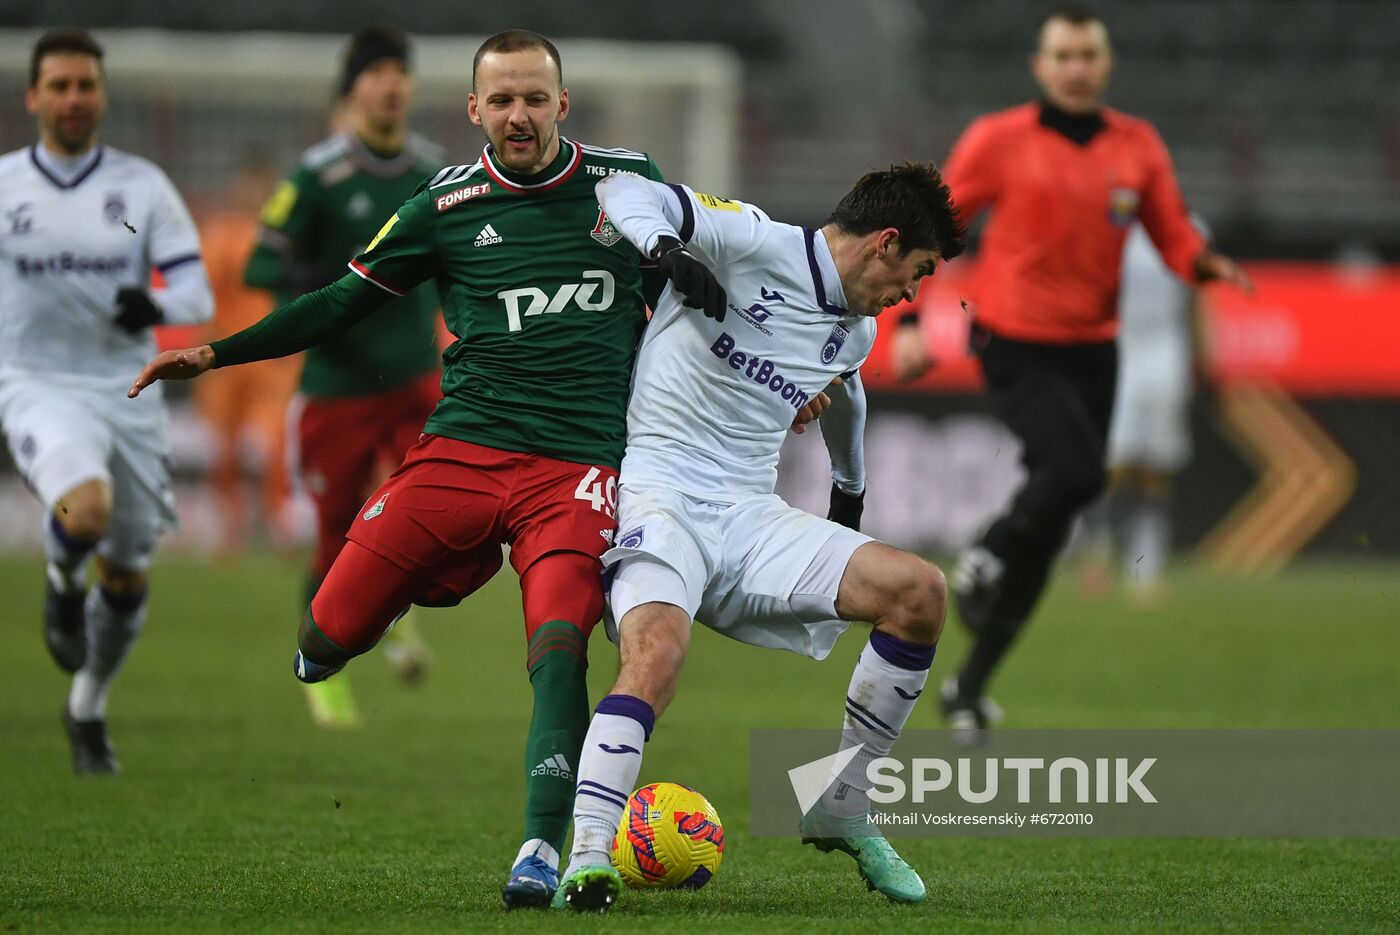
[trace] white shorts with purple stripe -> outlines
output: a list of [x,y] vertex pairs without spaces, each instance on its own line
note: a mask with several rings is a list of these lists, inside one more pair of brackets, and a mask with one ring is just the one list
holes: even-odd
[[631,609],[645,603],[662,602],[680,606],[693,619],[730,638],[756,646],[786,650],[817,659],[825,658],[849,622],[837,616],[835,604],[841,578],[855,550],[873,538],[790,506],[776,495],[751,496],[730,504],[701,500],[673,490],[626,485],[625,479],[619,496],[619,533],[615,546],[602,556],[610,578],[605,626],[611,640],[617,641],[618,624]]

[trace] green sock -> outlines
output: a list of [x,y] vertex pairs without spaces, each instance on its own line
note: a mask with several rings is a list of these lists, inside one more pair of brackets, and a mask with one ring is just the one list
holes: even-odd
[[528,647],[528,669],[534,695],[533,714],[527,739],[525,761],[526,797],[524,841],[542,840],[562,854],[574,801],[578,760],[589,725],[587,686],[586,636],[574,625],[563,620],[544,623],[535,633]]
[[312,602],[318,591],[320,586],[324,578],[308,572],[308,574],[304,581],[303,589],[304,595],[304,606],[309,606]]

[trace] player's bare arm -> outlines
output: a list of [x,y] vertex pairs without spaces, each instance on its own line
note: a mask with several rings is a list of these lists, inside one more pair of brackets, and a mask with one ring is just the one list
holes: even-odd
[[356,324],[385,303],[388,294],[353,275],[347,275],[335,283],[288,302],[257,323],[213,344],[161,353],[143,369],[129,391],[129,399],[134,397],[158,379],[192,379],[217,365],[226,366],[286,356],[305,350]]

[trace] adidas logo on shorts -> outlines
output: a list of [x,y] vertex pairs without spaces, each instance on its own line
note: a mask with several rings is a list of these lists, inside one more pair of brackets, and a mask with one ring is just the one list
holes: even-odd
[[555,754],[533,768],[530,776],[550,776],[574,781],[575,776],[566,759],[560,754]]
[[489,222],[479,233],[475,239],[474,245],[478,247],[496,244],[503,242],[503,238],[494,229]]

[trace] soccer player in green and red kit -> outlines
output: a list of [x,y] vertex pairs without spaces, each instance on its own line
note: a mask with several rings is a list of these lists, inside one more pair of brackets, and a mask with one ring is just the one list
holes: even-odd
[[[413,89],[407,37],[393,28],[369,27],[354,35],[346,49],[339,86],[347,127],[308,150],[293,173],[281,183],[263,210],[261,236],[243,274],[247,285],[272,290],[281,303],[342,278],[346,262],[364,249],[389,214],[447,161],[441,150],[407,131]],[[301,375],[295,421],[299,471],[317,512],[317,540],[308,578],[307,601],[311,600],[345,542],[345,535],[367,495],[401,462],[439,399],[440,360],[436,330],[439,297],[434,284],[426,282],[389,301],[378,313],[307,350]],[[314,720],[325,727],[352,727],[359,721],[347,679],[304,685]],[[385,646],[392,665],[407,682],[420,676],[427,663],[427,649],[407,620],[399,622]]]
[[659,179],[657,167],[644,154],[586,146],[560,136],[557,125],[570,111],[557,51],[543,36],[516,29],[489,38],[475,56],[468,114],[490,141],[480,161],[441,170],[401,205],[339,280],[288,303],[253,327],[208,346],[162,353],[136,379],[131,396],[158,379],[190,378],[209,369],[289,354],[338,336],[375,309],[435,279],[447,324],[457,340],[445,353],[441,400],[402,465],[363,505],[302,623],[295,668],[302,681],[322,680],[371,647],[409,604],[453,605],[488,581],[501,566],[503,542],[521,581],[534,709],[526,749],[526,823],[524,841],[504,891],[506,906],[546,906],[557,884],[559,857],[571,812],[578,755],[590,719],[586,693],[586,642],[603,606],[600,557],[615,532],[616,479],[625,439],[625,413],[633,357],[645,322],[641,258],[602,213],[593,190],[599,178],[622,171]]

